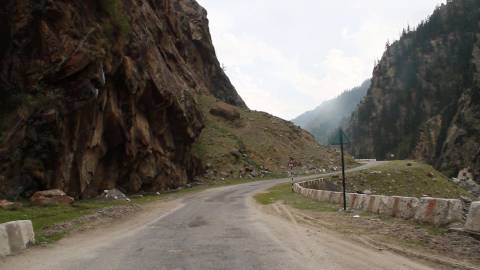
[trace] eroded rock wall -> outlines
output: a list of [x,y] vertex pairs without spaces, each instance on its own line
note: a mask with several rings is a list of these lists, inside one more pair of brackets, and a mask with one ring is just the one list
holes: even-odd
[[191,146],[203,129],[203,117],[194,98],[197,93],[210,94],[233,105],[246,107],[219,65],[210,37],[206,11],[193,0],[115,0],[25,1],[7,0],[0,8],[2,38],[0,42],[0,89],[2,95],[15,101],[16,106],[5,115],[3,122],[4,129],[0,154],[0,194],[6,196],[27,195],[36,190],[58,188],[73,196],[82,198],[95,196],[104,189],[119,187],[129,192],[163,190],[185,184],[201,171],[201,164],[191,153]]

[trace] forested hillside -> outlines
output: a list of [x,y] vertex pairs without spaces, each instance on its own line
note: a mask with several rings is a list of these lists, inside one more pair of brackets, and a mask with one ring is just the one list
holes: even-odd
[[452,176],[456,176],[459,170],[467,167],[473,170],[475,177],[479,180],[480,172],[480,45],[480,2],[475,0],[455,0],[438,7],[431,16],[415,29],[405,29],[400,39],[392,44],[388,44],[385,53],[373,72],[372,85],[366,97],[352,117],[348,130],[353,140],[352,151],[355,156],[384,159],[388,157],[403,158],[411,157],[425,160]]

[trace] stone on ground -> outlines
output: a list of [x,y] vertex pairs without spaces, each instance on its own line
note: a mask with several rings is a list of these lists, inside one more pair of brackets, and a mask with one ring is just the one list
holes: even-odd
[[35,192],[30,199],[33,205],[40,206],[63,205],[69,205],[74,202],[74,198],[73,198],[69,196],[64,192],[60,190],[56,189],[52,190],[48,190]]
[[129,200],[127,196],[122,192],[117,189],[113,189],[109,190],[104,190],[104,193],[102,194],[102,198],[110,200]]
[[11,202],[7,200],[0,200],[0,208],[6,210],[12,210],[17,209],[22,207],[21,203],[17,203]]

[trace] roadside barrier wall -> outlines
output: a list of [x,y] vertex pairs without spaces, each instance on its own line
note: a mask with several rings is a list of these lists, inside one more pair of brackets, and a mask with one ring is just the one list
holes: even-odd
[[[353,209],[410,220],[414,220],[419,223],[434,224],[432,225],[442,226],[454,223],[464,223],[464,206],[462,200],[425,197],[421,198],[396,196],[370,195],[354,193],[347,193],[347,207]],[[337,204],[343,204],[343,193],[332,191],[316,189],[315,188],[325,186],[323,179],[318,179],[297,183],[295,183],[293,188],[295,192],[314,200],[322,202],[327,202]],[[474,232],[480,232],[480,202],[473,202],[468,215],[465,229]]]

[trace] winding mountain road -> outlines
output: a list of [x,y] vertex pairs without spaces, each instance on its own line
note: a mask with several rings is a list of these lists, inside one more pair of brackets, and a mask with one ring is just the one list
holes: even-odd
[[302,225],[262,212],[252,199],[252,195],[276,184],[289,181],[284,179],[257,182],[208,190],[153,209],[132,221],[68,237],[51,247],[43,248],[34,248],[19,255],[7,258],[0,262],[0,269],[63,270],[163,270],[269,269],[313,269],[334,270],[353,269],[360,270],[393,269],[397,270],[410,269],[420,270],[432,268],[386,251],[378,251],[350,241],[329,231],[314,231]]

